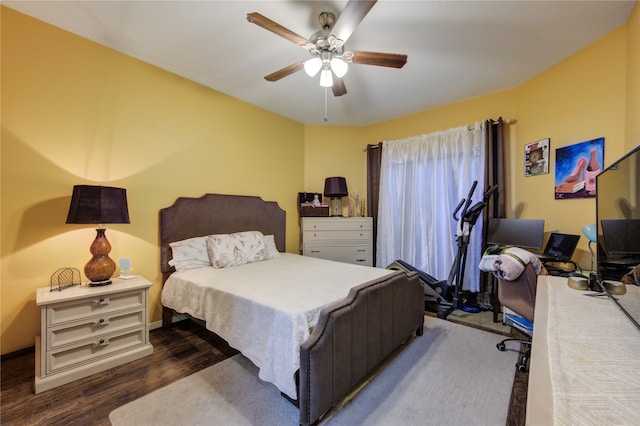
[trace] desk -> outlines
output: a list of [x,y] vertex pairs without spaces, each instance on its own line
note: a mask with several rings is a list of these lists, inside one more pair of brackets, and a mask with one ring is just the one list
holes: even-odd
[[[605,296],[594,297],[586,296],[589,292],[569,289],[566,278],[550,276],[539,276],[538,281],[532,351],[530,366],[526,416],[526,425],[602,424],[619,425],[640,425],[640,332],[614,303]],[[640,296],[639,287],[629,289]]]

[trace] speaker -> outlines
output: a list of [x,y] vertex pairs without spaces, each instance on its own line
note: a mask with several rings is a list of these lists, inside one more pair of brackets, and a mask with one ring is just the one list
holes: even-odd
[[132,266],[131,259],[127,257],[123,258],[119,258],[118,261],[120,269],[120,274],[119,278],[124,279],[130,279],[135,277],[135,275],[128,275],[127,272],[131,270]]

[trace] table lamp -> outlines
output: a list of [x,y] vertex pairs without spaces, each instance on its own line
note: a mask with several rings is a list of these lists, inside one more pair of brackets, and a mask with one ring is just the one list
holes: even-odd
[[335,217],[343,216],[341,203],[343,197],[348,195],[346,180],[344,177],[329,177],[325,179],[324,196],[331,198],[330,207],[330,216]]
[[66,224],[98,224],[96,237],[90,247],[92,257],[84,267],[85,276],[90,280],[89,286],[99,286],[111,284],[111,280],[116,268],[115,262],[108,255],[111,250],[111,246],[105,234],[103,224],[124,223],[130,223],[126,193],[126,189],[111,187],[87,185],[74,186]]
[[586,236],[589,241],[588,245],[591,255],[591,266],[590,270],[593,271],[594,261],[594,253],[592,247],[592,243],[597,241],[597,229],[596,224],[588,224],[590,225],[585,225],[582,229],[583,234]]

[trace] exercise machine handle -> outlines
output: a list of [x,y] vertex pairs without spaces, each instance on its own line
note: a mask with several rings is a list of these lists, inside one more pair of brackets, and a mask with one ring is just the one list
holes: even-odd
[[462,199],[454,211],[453,216],[453,218],[457,221],[460,219],[456,216],[461,207],[464,205],[463,211],[462,212],[461,217],[465,217],[467,210],[472,200],[472,197],[478,183],[477,181],[474,181],[466,199]]

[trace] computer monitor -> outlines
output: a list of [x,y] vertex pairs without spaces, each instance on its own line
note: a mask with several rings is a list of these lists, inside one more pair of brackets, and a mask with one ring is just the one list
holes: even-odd
[[544,228],[544,220],[532,219],[519,219],[491,218],[489,224],[487,238],[487,244],[494,244],[515,246],[528,249],[541,250],[543,246]]
[[640,255],[640,219],[618,220],[609,220],[603,219],[601,222],[605,252],[610,255]]

